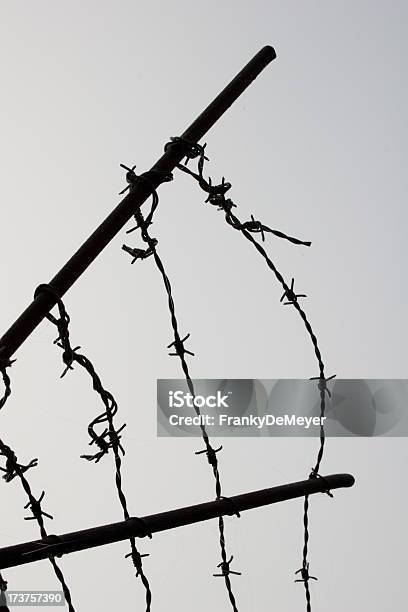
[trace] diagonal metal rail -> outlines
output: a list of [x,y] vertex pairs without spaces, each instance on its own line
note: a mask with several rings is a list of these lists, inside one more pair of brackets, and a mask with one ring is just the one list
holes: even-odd
[[[168,147],[163,154],[150,170],[142,175],[147,180],[139,181],[137,184],[83,244],[47,285],[61,298],[123,227],[132,217],[137,209],[145,202],[159,185],[167,180],[166,178],[184,158],[187,150],[186,145],[179,141],[176,146]],[[181,136],[185,141],[196,143],[201,139],[262,71],[277,56],[272,46],[265,46],[260,50],[184,132]],[[41,322],[57,301],[51,292],[40,292],[3,336],[0,340],[0,361],[8,360]]]
[[354,477],[348,474],[336,474],[319,478],[315,478],[283,485],[191,506],[139,518],[133,517],[125,521],[60,535],[50,535],[45,538],[0,549],[0,569],[18,566],[55,556],[59,556],[124,540],[134,537],[146,537],[155,533],[211,519],[225,515],[239,514],[239,512],[317,493],[321,493],[340,488],[354,486]]

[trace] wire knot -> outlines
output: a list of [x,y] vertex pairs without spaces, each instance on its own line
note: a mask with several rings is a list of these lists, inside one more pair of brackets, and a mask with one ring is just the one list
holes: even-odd
[[92,425],[88,429],[89,433],[92,439],[89,445],[95,444],[99,449],[99,451],[93,455],[81,455],[80,457],[90,461],[95,461],[96,464],[101,460],[104,455],[108,454],[110,449],[120,449],[123,455],[125,455],[125,450],[120,442],[121,438],[120,434],[126,426],[124,423],[119,429],[106,429],[99,435],[94,432]]
[[123,250],[130,254],[133,258],[130,264],[134,264],[138,259],[143,260],[149,257],[154,254],[154,248],[158,243],[157,239],[152,239],[152,245],[147,248],[148,249],[133,248],[126,245],[121,246]]
[[196,451],[195,454],[198,455],[202,454],[206,454],[208,462],[213,468],[217,467],[218,462],[216,454],[222,450],[222,444],[219,448],[215,449],[209,444],[208,444],[207,448],[200,451]]
[[263,242],[265,241],[265,232],[271,232],[270,228],[264,225],[259,221],[255,219],[251,213],[251,220],[245,222],[241,225],[241,229],[247,231],[251,233],[261,233],[261,237]]
[[140,208],[133,214],[136,224],[133,228],[126,231],[127,235],[139,229],[146,231],[149,226],[153,224],[152,218],[153,216],[152,211],[145,220],[142,212]]
[[320,391],[324,393],[327,392],[327,393],[330,399],[331,397],[331,393],[327,386],[327,382],[335,378],[336,374],[326,378],[325,377],[321,375],[317,377],[313,377],[308,380],[317,380],[319,381],[317,386]]
[[212,575],[215,577],[226,577],[232,574],[235,575],[242,575],[241,572],[234,571],[230,569],[230,565],[233,559],[232,555],[229,560],[224,560],[219,564],[216,566],[221,569],[221,573],[215,574]]
[[216,206],[218,211],[224,211],[227,217],[227,221],[237,229],[241,229],[241,224],[234,219],[232,223],[230,218],[232,213],[232,208],[237,207],[230,198],[226,198],[222,195],[218,195],[212,197],[209,201],[211,205]]
[[313,479],[318,478],[322,480],[325,484],[326,486],[326,490],[324,491],[323,492],[332,498],[334,497],[330,490],[330,486],[326,478],[318,473],[317,469],[314,467],[315,468],[311,468],[311,471],[309,475],[309,479]]
[[32,459],[27,465],[19,464],[16,455],[9,446],[3,445],[0,454],[6,457],[6,467],[0,469],[4,473],[3,478],[6,482],[11,482],[16,476],[20,476],[32,467],[36,467],[38,464],[38,459],[36,458]]
[[53,516],[42,510],[41,506],[41,502],[45,496],[45,492],[43,490],[41,494],[37,501],[34,497],[31,497],[29,502],[24,506],[24,509],[30,508],[32,512],[33,516],[25,517],[24,516],[24,520],[35,520],[39,521],[40,517],[45,516],[50,519],[53,519]]
[[139,577],[143,571],[142,562],[142,558],[148,557],[150,555],[147,553],[141,554],[136,548],[129,553],[125,555],[125,559],[131,557],[134,566],[137,571],[136,572],[136,577]]
[[292,278],[290,288],[287,288],[281,298],[280,301],[281,302],[286,298],[288,301],[284,303],[284,305],[288,305],[297,303],[299,297],[307,297],[306,294],[295,294],[294,289],[294,278]]
[[219,205],[220,201],[225,200],[225,194],[231,189],[232,185],[230,182],[226,182],[224,177],[222,177],[222,182],[217,185],[212,185],[212,180],[209,176],[206,187],[206,191],[208,192],[208,196],[205,202],[208,202],[213,205]]
[[178,336],[172,343],[167,346],[168,349],[174,347],[175,351],[176,352],[170,353],[168,354],[171,356],[179,356],[180,358],[184,358],[184,355],[187,354],[194,356],[194,353],[184,348],[184,342],[190,337],[190,333],[189,333],[182,339]]
[[205,155],[206,142],[203,146],[197,143],[190,142],[186,139],[176,136],[178,137],[170,137],[170,141],[165,144],[164,150],[167,151],[168,148],[172,146],[182,146],[185,150],[185,159],[186,157],[185,165],[187,165],[188,161],[199,157],[208,161],[208,159]]
[[300,574],[302,578],[297,579],[293,582],[302,582],[307,584],[311,579],[316,581],[319,580],[315,577],[310,575],[309,572],[309,563],[307,562],[305,563],[304,563],[302,568],[301,568],[295,572],[295,575]]
[[126,427],[126,423],[125,423],[118,429],[113,429],[109,431],[109,443],[111,448],[115,448],[115,447],[120,449],[123,455],[125,455],[125,451],[120,441],[122,436],[119,435],[124,429]]
[[78,361],[77,351],[82,347],[78,346],[74,348],[71,347],[69,329],[70,318],[65,308],[63,301],[55,290],[47,284],[41,284],[36,289],[33,296],[36,297],[43,292],[48,293],[53,296],[57,303],[59,314],[59,318],[57,318],[50,313],[46,314],[46,318],[57,327],[59,336],[54,340],[54,344],[63,349],[62,358],[66,367],[61,376],[62,379],[68,371],[73,369],[72,365],[74,361]]
[[109,442],[105,439],[108,433],[106,428],[99,436],[92,432],[93,434],[92,441],[89,443],[90,445],[95,444],[99,449],[99,451],[93,455],[88,454],[80,455],[80,458],[86,459],[88,461],[95,461],[97,464],[102,458],[102,457],[108,454],[110,446]]
[[78,346],[74,348],[71,347],[70,343],[65,340],[61,340],[61,338],[57,338],[53,343],[63,349],[62,356],[62,360],[66,367],[59,378],[63,378],[69,370],[73,370],[73,364],[77,359],[77,351],[82,347]]

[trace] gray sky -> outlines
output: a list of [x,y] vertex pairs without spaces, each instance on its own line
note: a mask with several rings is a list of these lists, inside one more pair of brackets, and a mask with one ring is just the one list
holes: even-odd
[[[208,135],[209,172],[217,179],[224,175],[233,183],[231,195],[244,219],[252,213],[266,224],[313,242],[311,250],[267,237],[268,250],[286,278],[309,296],[304,305],[318,336],[328,373],[345,378],[406,378],[406,288],[401,280],[406,252],[405,160],[407,129],[401,113],[408,106],[405,70],[407,5],[403,2],[334,1],[163,3],[74,1],[70,2],[1,2],[2,97],[0,159],[2,171],[2,325],[5,330],[29,301],[37,284],[47,281],[114,206],[125,180],[118,163],[137,164],[137,172],[150,168],[170,136],[179,134],[262,45],[273,44],[279,56]],[[157,377],[179,377],[179,362],[166,355],[171,333],[162,283],[151,260],[133,265],[121,248],[125,234],[121,233],[66,296],[74,345],[80,344],[120,403],[118,422],[126,422],[124,483],[132,515],[143,515],[214,498],[213,481],[205,459],[193,456],[200,440],[156,438],[155,386]],[[193,377],[298,378],[318,375],[311,343],[294,311],[279,304],[281,290],[253,250],[204,199],[197,186],[184,175],[164,187],[154,229],[172,283],[182,332],[191,332]],[[312,585],[313,611],[384,610],[408,605],[402,578],[407,546],[405,477],[408,455],[405,439],[329,439],[322,473],[351,472],[357,477],[354,489],[311,499],[311,572],[320,579]],[[23,462],[38,456],[40,466],[28,473],[35,492],[47,491],[44,508],[56,517],[48,530],[58,534],[122,519],[115,491],[112,456],[95,465],[78,458],[88,447],[87,424],[101,409],[86,376],[78,369],[59,381],[62,365],[53,327],[45,322],[22,348],[12,369],[13,397],[2,412],[1,435]],[[242,575],[233,581],[239,609],[259,612],[276,606],[282,612],[305,609],[303,587],[293,584],[293,572],[301,566],[302,500],[250,512],[227,522],[227,544]],[[229,609],[222,581],[211,578],[219,557],[215,521],[158,535],[140,546],[151,553],[144,566],[152,584],[154,611]],[[317,451],[317,439],[227,439],[220,461],[225,493],[230,495],[307,477]],[[61,562],[77,610],[144,610],[144,591],[127,559],[127,543],[64,557]],[[23,520],[25,498],[17,482],[1,485],[2,507],[1,546],[39,537],[35,523]],[[11,589],[58,589],[48,562],[3,572]],[[126,241],[140,246],[134,233]]]

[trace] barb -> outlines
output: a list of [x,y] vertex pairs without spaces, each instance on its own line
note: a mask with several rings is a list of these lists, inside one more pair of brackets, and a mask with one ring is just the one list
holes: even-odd
[[336,376],[337,375],[333,375],[325,379],[323,376],[315,377],[310,378],[310,380],[319,380],[318,387],[319,391],[327,392],[329,398],[331,398],[331,393],[327,386],[327,382],[335,378]]
[[213,574],[214,577],[226,577],[232,574],[237,575],[242,575],[241,572],[234,571],[230,570],[230,565],[233,559],[232,555],[229,560],[224,562],[224,561],[217,565],[217,567],[221,568],[221,573],[219,574]]
[[302,578],[298,579],[297,579],[293,582],[301,582],[305,583],[312,579],[313,580],[317,581],[318,580],[315,576],[310,576],[309,571],[309,565],[307,562],[306,567],[301,568],[295,572],[295,575],[300,574]]
[[[195,392],[194,385],[189,372],[189,368],[186,359],[186,355],[194,356],[193,352],[186,349],[184,344],[190,337],[190,333],[181,338],[175,307],[171,284],[166,272],[161,258],[158,253],[157,248],[158,241],[150,235],[148,229],[152,222],[153,214],[158,204],[158,195],[154,191],[152,210],[145,219],[141,210],[137,210],[134,216],[136,223],[136,228],[140,229],[142,239],[147,246],[147,250],[151,250],[157,267],[161,275],[166,290],[174,340],[166,347],[174,349],[169,355],[178,357],[190,392],[193,397],[193,404],[196,414],[200,417],[201,411],[195,404]],[[214,449],[211,444],[205,426],[200,423],[200,428],[205,447],[204,450],[199,451],[195,454],[206,454],[208,462],[212,469],[215,482],[216,499],[222,499],[222,488],[218,464],[217,454],[223,447]],[[221,563],[218,567],[228,567],[225,537],[225,529],[224,520],[221,515],[218,520],[220,549],[221,553]],[[234,612],[238,612],[238,610],[229,575],[237,572],[226,572],[221,574],[224,578],[229,599]],[[204,154],[205,147],[198,145],[191,145],[187,150],[186,156],[187,160],[196,158],[207,159]],[[175,137],[165,147],[183,144],[185,147],[185,141]],[[127,176],[130,187],[141,177],[132,178]],[[129,172],[134,171],[121,164]]]
[[183,339],[177,338],[171,343],[166,347],[169,348],[174,347],[175,351],[174,353],[169,353],[169,356],[177,356],[181,358],[182,357],[186,354],[188,354],[192,356],[195,356],[195,354],[184,347],[184,343],[190,336],[190,334],[187,334]]
[[291,285],[289,289],[285,291],[280,300],[281,303],[285,298],[289,301],[283,303],[285,304],[283,305],[292,305],[301,297],[307,297],[306,294],[295,294],[294,289],[294,278],[292,278],[291,283]]
[[138,259],[143,260],[153,255],[153,251],[150,247],[146,249],[144,249],[132,248],[124,244],[121,249],[129,253],[133,258],[132,262],[130,263],[134,264]]
[[[327,382],[336,376],[325,378],[325,368],[316,336],[304,310],[299,303],[299,298],[305,298],[307,294],[296,294],[294,290],[294,277],[289,287],[282,275],[267,254],[263,246],[255,240],[253,234],[260,234],[263,243],[265,239],[265,233],[271,233],[276,236],[283,238],[295,244],[309,246],[312,242],[296,239],[277,230],[272,230],[267,226],[255,219],[252,214],[250,221],[242,222],[232,210],[238,206],[230,199],[224,196],[231,189],[231,183],[225,181],[223,176],[220,184],[214,185],[210,178],[204,179],[204,163],[208,158],[204,158],[204,148],[197,164],[198,171],[194,172],[180,163],[177,168],[195,179],[208,196],[205,202],[217,207],[217,211],[223,211],[228,225],[241,232],[246,239],[253,244],[265,261],[284,291],[280,301],[287,300],[284,304],[293,306],[301,318],[312,343],[319,369],[319,376],[310,380],[319,380],[318,387],[320,394],[320,417],[324,417],[326,409],[326,393],[330,398],[330,392],[327,387]],[[318,580],[309,574],[308,548],[309,538],[309,495],[305,496],[303,516],[304,531],[302,567],[297,573],[301,573],[302,579],[296,582],[303,582],[305,589],[307,612],[311,612],[311,601],[309,583],[311,579]],[[321,477],[319,471],[324,452],[325,440],[325,433],[323,425],[324,420],[321,420],[320,435],[320,444],[315,464],[311,471],[309,478]],[[328,487],[326,493],[332,497]]]
[[[26,520],[36,520],[40,530],[41,537],[44,538],[48,536],[43,517],[54,518],[42,509],[41,503],[45,495],[44,490],[38,499],[35,498],[25,474],[28,470],[38,465],[38,459],[34,458],[26,464],[19,463],[15,452],[0,438],[0,456],[4,456],[6,460],[5,468],[1,467],[0,470],[4,473],[3,478],[7,483],[11,482],[14,478],[18,477],[29,501],[24,507],[25,509],[30,508],[33,516],[25,517]],[[66,582],[63,574],[54,557],[50,554],[49,559],[55,574],[60,583],[64,593],[68,606],[69,612],[75,612],[70,591]],[[4,392],[2,407],[11,393],[10,388],[10,380],[8,375],[4,376],[3,370],[2,370],[5,387],[5,394]],[[7,587],[7,583],[0,574],[0,588],[1,592],[5,591]],[[5,368],[12,364],[9,361]]]
[[[125,451],[121,443],[121,433],[127,424],[121,425],[117,430],[114,423],[114,418],[118,410],[118,406],[112,394],[103,387],[101,380],[96,372],[92,363],[85,355],[78,353],[79,347],[72,348],[69,329],[70,318],[60,297],[48,285],[42,284],[36,290],[35,295],[43,291],[52,293],[57,302],[59,319],[49,313],[46,318],[57,327],[58,335],[54,343],[62,349],[62,358],[66,367],[61,376],[62,378],[76,363],[81,366],[91,378],[93,389],[99,396],[106,410],[92,420],[88,427],[88,432],[91,439],[90,445],[95,445],[99,450],[93,454],[85,454],[80,457],[97,463],[112,449],[116,468],[115,479],[116,488],[125,520],[130,518],[126,497],[123,490],[121,469],[122,463],[121,454],[125,455]],[[150,612],[152,595],[149,583],[142,566],[142,556],[137,549],[134,537],[129,538],[131,549],[130,555],[136,571],[136,576],[140,578],[145,590],[146,612]],[[95,428],[107,422],[107,425],[100,434]]]

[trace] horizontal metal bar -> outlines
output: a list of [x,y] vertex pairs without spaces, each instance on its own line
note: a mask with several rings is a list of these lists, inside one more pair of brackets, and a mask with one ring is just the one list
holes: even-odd
[[323,477],[318,477],[253,492],[182,508],[140,518],[130,518],[129,520],[65,534],[59,536],[51,535],[43,539],[15,545],[0,549],[0,569],[31,563],[52,556],[60,556],[74,552],[126,540],[132,536],[137,537],[145,537],[150,534],[215,518],[220,516],[233,514],[255,508],[317,493],[344,487],[351,487],[354,483],[354,477],[348,474],[337,474]]
[[[182,146],[168,148],[147,174],[149,181],[139,181],[136,185],[77,251],[48,284],[55,293],[62,297],[130,219],[135,212],[148,198],[154,189],[158,187],[162,181],[157,172],[171,173],[186,154]],[[182,135],[184,139],[195,143],[199,141],[260,73],[276,56],[274,49],[265,45],[249,62],[187,129]],[[0,359],[9,359],[39,324],[56,303],[56,298],[50,293],[41,291],[0,339]]]

